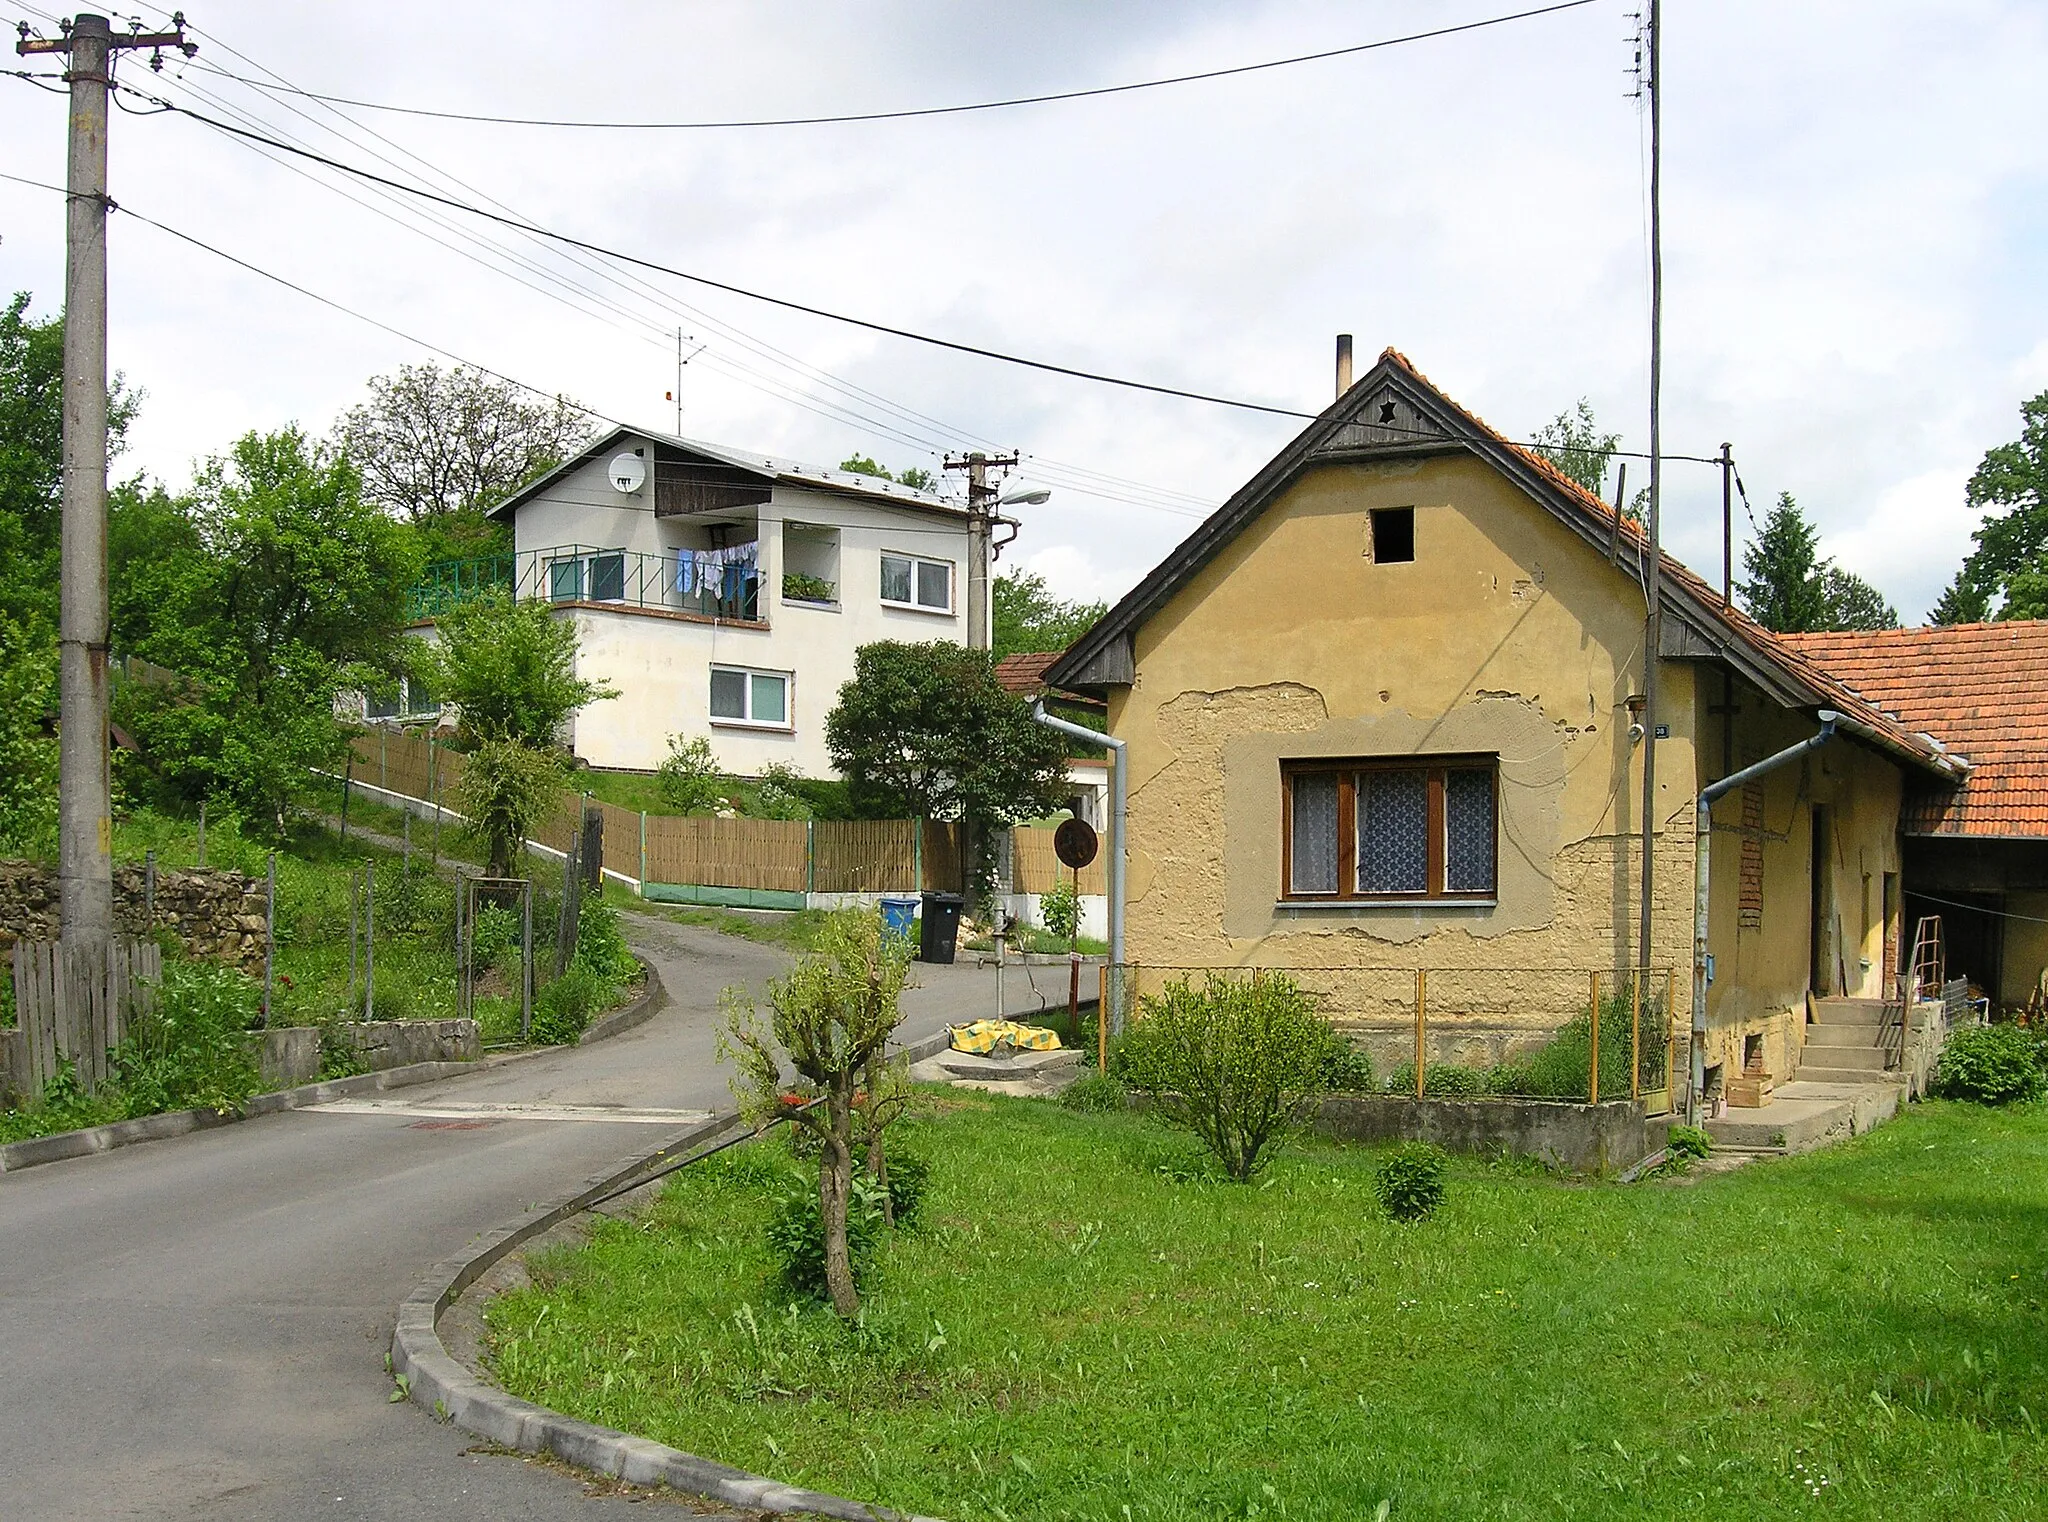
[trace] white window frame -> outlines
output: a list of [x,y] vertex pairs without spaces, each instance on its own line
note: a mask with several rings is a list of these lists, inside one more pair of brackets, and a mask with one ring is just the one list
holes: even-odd
[[[883,549],[878,560],[878,593],[881,588],[885,562],[890,559],[904,561],[911,566],[911,601],[902,601],[882,595],[879,599],[883,606],[927,615],[949,617],[956,615],[958,602],[958,563],[949,559]],[[919,584],[919,569],[923,566],[942,566],[946,570],[948,602],[943,608],[925,604],[916,600]]]
[[[712,663],[708,669],[706,694],[708,722],[713,726],[787,732],[794,731],[794,671],[748,667],[726,663]],[[710,691],[711,675],[722,672],[746,677],[746,701],[747,717],[729,717],[710,712]],[[758,677],[773,677],[783,683],[783,718],[779,720],[759,720],[752,717],[753,703],[753,680]]]

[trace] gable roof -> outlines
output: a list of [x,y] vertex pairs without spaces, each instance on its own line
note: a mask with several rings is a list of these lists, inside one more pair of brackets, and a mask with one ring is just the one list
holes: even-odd
[[[1480,457],[1603,555],[1618,541],[1639,570],[1647,551],[1647,533],[1530,449],[1507,439],[1442,393],[1398,351],[1388,348],[1375,365],[1202,524],[1046,671],[1044,679],[1054,686],[1093,691],[1134,681],[1136,632],[1304,472],[1318,465],[1467,453]],[[1950,778],[1967,769],[1937,742],[1876,709],[1795,648],[1787,645],[1737,609],[1723,607],[1719,591],[1667,554],[1661,557],[1662,657],[1723,661],[1783,707],[1838,710],[1864,739],[1901,760]]]
[[1032,698],[1049,694],[1064,701],[1099,711],[1106,706],[1100,698],[1056,688],[1046,681],[1046,671],[1060,658],[1062,651],[1017,653],[1001,657],[995,662],[993,674],[998,685],[1005,691],[1019,697]]
[[626,439],[644,439],[659,447],[692,455],[745,472],[770,485],[780,483],[839,493],[894,505],[966,519],[965,507],[938,494],[862,473],[830,469],[621,424],[591,442],[575,456],[524,485],[486,512],[493,519],[515,510],[588,462],[606,455]]
[[1913,727],[1930,730],[1969,759],[1972,769],[1961,788],[1917,793],[1908,797],[1901,824],[1906,833],[1981,837],[2048,837],[2048,621],[2018,620],[1988,624],[1781,636],[1781,641],[1825,668],[1867,700]]

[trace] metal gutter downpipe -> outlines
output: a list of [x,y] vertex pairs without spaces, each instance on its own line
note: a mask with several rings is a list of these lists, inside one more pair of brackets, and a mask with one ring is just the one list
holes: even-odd
[[1710,865],[1713,804],[1731,791],[1800,757],[1832,740],[1842,716],[1834,710],[1818,710],[1821,727],[1816,734],[1705,787],[1698,796],[1696,811],[1696,856],[1692,1002],[1689,1047],[1689,1079],[1686,1107],[1687,1124],[1699,1125],[1705,1073],[1704,1051],[1707,1028],[1707,952],[1710,897]]
[[[1047,713],[1042,698],[1033,701],[1030,713],[1035,721],[1089,744],[1107,746],[1114,755],[1111,779],[1111,849],[1107,875],[1111,967],[1120,969],[1125,963],[1125,908],[1126,896],[1127,742]],[[1121,1031],[1122,1004],[1119,985],[1113,976],[1110,983],[1111,1007],[1107,1014],[1113,1030]]]

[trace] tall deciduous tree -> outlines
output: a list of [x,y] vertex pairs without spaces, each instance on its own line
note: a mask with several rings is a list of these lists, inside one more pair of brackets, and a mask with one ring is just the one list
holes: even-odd
[[1967,505],[1986,514],[1973,534],[1975,547],[1929,616],[1937,625],[1976,622],[1995,616],[2002,619],[2048,617],[2048,390],[2023,404],[2021,437],[1987,451],[1966,487]]
[[50,722],[57,707],[57,658],[54,644],[30,634],[4,613],[0,613],[0,853],[35,853],[47,847],[54,830],[57,793],[57,744]]
[[1896,612],[1875,587],[1819,554],[1819,533],[1789,492],[1784,492],[1766,518],[1756,539],[1744,549],[1744,578],[1736,589],[1747,612],[1765,627],[1781,633],[1894,628],[1898,623]]
[[1108,612],[1106,602],[1067,601],[1053,595],[1041,574],[1020,571],[998,576],[993,587],[992,614],[994,652],[997,657],[1030,652],[1063,651]]
[[[962,820],[972,841],[985,842],[990,828],[1050,813],[1064,803],[1066,742],[1057,732],[1032,720],[1027,704],[1003,690],[994,678],[992,653],[941,642],[918,644],[879,642],[857,651],[855,679],[843,686],[825,724],[828,753],[848,783],[855,803],[870,817],[912,817]],[[978,897],[985,892],[990,865],[985,844],[971,849],[970,884]]]
[[882,466],[872,456],[852,455],[841,461],[837,469],[850,473],[867,475],[898,483],[922,491],[934,491],[937,487],[937,477],[929,470],[919,467],[909,467],[897,474]]
[[429,361],[370,381],[370,400],[347,411],[336,430],[337,441],[361,474],[364,500],[422,529],[431,559],[487,547],[498,536],[481,514],[525,482],[561,463],[584,445],[593,433],[586,412],[561,397],[545,402],[470,365],[444,369]]
[[556,618],[547,602],[516,602],[499,592],[466,601],[438,619],[440,642],[427,659],[436,693],[459,707],[459,735],[467,746],[506,741],[537,749],[553,747],[569,717],[588,703],[617,696],[611,687],[576,675],[577,640],[573,621]]
[[146,762],[171,791],[188,798],[224,792],[247,812],[279,821],[311,765],[332,762],[342,742],[332,709],[338,690],[396,676],[408,662],[405,594],[419,567],[399,527],[362,500],[351,464],[293,427],[266,434],[252,433],[200,468],[192,495],[178,504],[153,495],[135,498],[117,537],[134,554],[155,543],[157,562],[148,567],[150,599],[118,603],[129,651],[180,674],[182,681],[170,687],[123,684],[122,718],[143,744]]
[[[29,293],[20,292],[0,312],[0,616],[12,617],[31,637],[37,628],[54,629],[57,623],[62,463],[62,379],[63,323],[61,317],[36,321],[27,316]],[[116,376],[110,392],[108,422],[110,456],[118,454],[140,399]]]
[[1532,442],[1547,461],[1595,496],[1605,499],[1605,485],[1609,464],[1620,443],[1620,434],[1601,432],[1589,401],[1582,397],[1571,411],[1563,412],[1532,435]]

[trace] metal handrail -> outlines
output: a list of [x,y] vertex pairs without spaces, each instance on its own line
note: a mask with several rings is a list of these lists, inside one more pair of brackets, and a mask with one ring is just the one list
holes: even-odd
[[574,543],[542,547],[509,555],[479,557],[433,564],[409,593],[408,614],[415,623],[435,618],[476,597],[499,591],[520,600],[590,603],[695,614],[750,623],[762,620],[759,562],[753,544],[722,550],[679,549],[656,553]]

